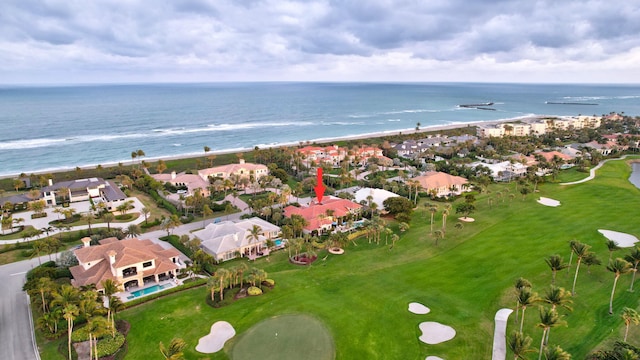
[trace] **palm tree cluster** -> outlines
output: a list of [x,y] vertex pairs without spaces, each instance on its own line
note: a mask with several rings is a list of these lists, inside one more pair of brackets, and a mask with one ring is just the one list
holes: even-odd
[[214,274],[208,279],[207,286],[210,292],[212,302],[214,302],[216,294],[218,294],[219,301],[223,302],[225,289],[231,289],[235,287],[244,287],[245,282],[253,286],[257,286],[262,287],[262,282],[267,279],[267,274],[264,270],[254,267],[250,268],[246,263],[241,263],[229,269],[223,268],[217,268]]
[[[114,337],[116,332],[115,319],[115,313],[123,308],[123,304],[119,298],[113,295],[118,291],[118,285],[112,280],[106,280],[103,284],[104,289],[101,295],[94,286],[83,287],[79,289],[69,284],[59,285],[46,275],[38,278],[32,278],[25,284],[25,288],[32,297],[34,302],[41,311],[36,320],[37,328],[50,336],[55,336],[66,324],[69,359],[72,359],[71,345],[74,326],[78,324],[84,324],[89,335],[90,349],[90,358],[98,360],[97,344],[98,340],[106,336]],[[106,309],[103,303],[103,297],[106,297]]]
[[[542,359],[543,353],[547,359],[568,359],[571,357],[549,357],[552,356],[558,356],[566,354],[559,346],[547,346],[551,328],[567,324],[558,312],[558,308],[562,308],[569,312],[573,310],[571,306],[572,302],[570,293],[563,288],[551,284],[542,297],[532,290],[532,283],[523,278],[518,278],[515,283],[516,307],[516,315],[515,320],[520,322],[519,331],[515,331],[509,335],[508,346],[514,355],[514,359],[526,359],[525,355],[530,352],[536,351],[530,348],[532,340],[529,336],[525,335],[523,331],[526,309],[536,304],[546,304],[550,307],[538,306],[540,322],[536,326],[543,330],[539,352],[539,360]],[[521,318],[518,318],[518,310],[522,310]]]
[[[555,254],[548,257],[545,261],[552,273],[551,284],[542,297],[531,290],[532,286],[528,280],[520,278],[515,281],[516,309],[516,322],[520,321],[519,331],[515,331],[509,336],[508,345],[514,355],[514,359],[526,359],[525,354],[532,351],[530,347],[532,339],[523,333],[524,313],[527,308],[536,303],[541,303],[549,305],[549,307],[539,306],[539,312],[540,322],[536,325],[543,330],[539,351],[539,359],[568,359],[572,357],[559,347],[547,345],[551,328],[566,324],[557,310],[561,308],[567,311],[572,311],[571,305],[573,301],[579,270],[581,264],[593,265],[600,263],[589,245],[573,239],[568,243],[571,251],[569,263],[565,263],[561,255]],[[613,301],[617,283],[621,275],[631,272],[633,276],[629,290],[632,291],[635,279],[635,273],[640,262],[640,247],[635,247],[623,258],[612,259],[611,253],[619,249],[615,242],[607,242],[607,246],[610,252],[610,257],[606,269],[614,274],[613,284],[609,301],[609,313],[613,314]],[[575,256],[576,262],[571,292],[555,285],[557,273],[565,269],[571,270],[571,262]],[[626,342],[629,328],[631,324],[640,325],[640,316],[636,310],[627,307],[622,310],[621,317],[625,325],[624,343]],[[598,353],[594,353],[594,359],[609,359],[609,357],[599,357]],[[637,354],[631,352],[632,358],[637,358]],[[518,317],[518,310],[522,310],[522,316]],[[624,353],[628,350],[621,350],[620,354]]]

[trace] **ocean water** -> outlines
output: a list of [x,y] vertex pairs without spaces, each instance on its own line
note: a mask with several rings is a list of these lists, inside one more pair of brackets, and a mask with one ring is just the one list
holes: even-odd
[[[422,127],[524,117],[534,115],[600,115],[614,111],[640,116],[640,86],[622,85],[555,85],[521,84],[431,83],[214,83],[208,84],[107,85],[46,87],[0,86],[0,175],[10,175],[131,161],[131,152],[142,148],[148,160],[170,156],[204,154],[204,145],[213,151],[231,151],[328,139],[338,137],[385,132],[395,133],[413,129],[419,121]],[[459,104],[494,102],[493,111],[458,107]],[[566,102],[582,104],[550,104],[546,102]]]

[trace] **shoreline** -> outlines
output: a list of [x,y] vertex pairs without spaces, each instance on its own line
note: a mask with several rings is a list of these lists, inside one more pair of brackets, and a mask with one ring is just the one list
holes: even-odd
[[[480,121],[476,121],[465,123],[455,123],[425,126],[416,131],[414,128],[381,131],[377,132],[354,135],[339,136],[327,138],[319,138],[285,143],[267,144],[256,145],[261,149],[298,146],[300,143],[323,144],[340,141],[348,141],[398,135],[406,135],[418,133],[424,133],[483,125],[492,125],[509,122],[532,120],[548,117],[560,117],[557,115],[524,115],[526,116],[504,119]],[[144,157],[145,161],[155,162],[159,160],[178,160],[204,157],[212,155],[221,155],[237,153],[246,153],[254,150],[254,148],[234,148],[207,152],[189,153],[173,155],[152,157]],[[74,167],[70,167],[40,170],[31,172],[23,172],[28,175],[38,175],[58,173],[73,171],[77,168],[84,170],[96,169],[98,164],[91,165],[82,165]],[[126,161],[111,162],[99,165],[105,168],[117,167],[121,162],[124,166],[129,166],[133,164],[133,160],[124,160]],[[19,177],[20,174],[8,174],[0,175],[0,179],[10,179]]]

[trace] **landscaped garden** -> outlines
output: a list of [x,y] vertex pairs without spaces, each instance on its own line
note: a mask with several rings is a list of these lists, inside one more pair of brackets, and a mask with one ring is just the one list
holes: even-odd
[[[456,226],[454,210],[450,213],[444,238],[439,238],[437,247],[430,231],[430,217],[421,204],[413,214],[410,230],[399,233],[395,222],[389,225],[401,236],[392,248],[359,239],[357,247],[349,242],[343,255],[332,255],[322,250],[313,264],[302,267],[289,263],[287,251],[273,252],[270,257],[257,260],[255,265],[265,270],[278,285],[262,296],[248,297],[219,308],[209,306],[206,300],[210,293],[205,287],[180,292],[122,312],[119,316],[133,325],[127,337],[128,349],[127,360],[160,357],[159,342],[168,343],[174,338],[183,338],[187,344],[184,353],[186,359],[243,359],[238,346],[246,346],[243,341],[246,334],[257,333],[254,327],[277,316],[293,314],[308,314],[330,332],[336,359],[422,359],[431,355],[447,359],[491,359],[494,313],[503,307],[512,308],[516,305],[514,286],[516,279],[523,276],[533,283],[533,291],[543,294],[550,285],[552,274],[544,259],[558,253],[568,263],[571,240],[578,240],[591,246],[603,265],[580,268],[571,312],[558,310],[568,326],[552,328],[549,343],[559,345],[576,359],[583,359],[594,349],[609,347],[624,336],[624,323],[621,316],[623,307],[638,309],[640,290],[628,292],[631,275],[621,275],[613,303],[613,315],[609,315],[609,302],[614,276],[606,267],[609,252],[605,239],[597,230],[604,229],[639,235],[634,215],[640,210],[640,191],[628,181],[630,167],[623,161],[611,161],[599,170],[594,180],[577,185],[538,184],[539,193],[522,196],[516,189],[517,183],[490,185],[489,193],[475,194],[474,222]],[[224,350],[213,354],[201,354],[195,350],[198,340],[209,333],[211,326],[218,321],[228,321],[238,334],[226,343]],[[455,329],[455,338],[431,346],[421,342],[419,324],[426,321],[442,323]],[[537,305],[528,307],[522,331],[533,338],[533,347],[540,343],[543,330],[535,325],[540,322]],[[574,279],[575,259],[572,268],[557,274],[556,285],[570,290]],[[411,301],[423,304],[432,310],[427,315],[417,315],[406,310]],[[640,326],[631,326],[628,339],[631,344],[640,346]],[[253,344],[266,358],[271,348],[266,338]],[[563,205],[556,207],[543,206],[536,201],[542,196],[557,200]],[[441,228],[443,204],[439,204],[433,228]],[[514,313],[509,319],[507,333],[519,328]],[[624,257],[630,250],[622,249],[613,252],[613,257]],[[222,265],[228,267],[237,265],[236,260]]]

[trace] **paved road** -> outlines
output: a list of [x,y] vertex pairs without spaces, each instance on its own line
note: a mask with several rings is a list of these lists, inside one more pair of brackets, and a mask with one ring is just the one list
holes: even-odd
[[7,360],[19,360],[40,359],[35,347],[27,297],[26,293],[22,291],[22,287],[25,281],[25,273],[33,267],[38,265],[38,259],[33,259],[0,266],[0,284],[2,284],[2,291],[0,291],[0,345],[0,359]]
[[595,178],[596,171],[602,167],[606,162],[626,159],[628,155],[625,155],[619,158],[612,158],[602,161],[596,166],[591,169],[590,170],[590,175],[587,177],[583,179],[576,181],[564,183],[560,183],[559,185],[571,185],[583,183],[591,180]]

